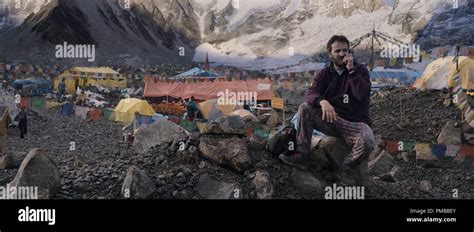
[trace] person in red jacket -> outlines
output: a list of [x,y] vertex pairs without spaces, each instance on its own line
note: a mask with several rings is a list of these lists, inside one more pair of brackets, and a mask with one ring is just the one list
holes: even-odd
[[322,132],[327,135],[344,138],[346,144],[352,148],[351,152],[346,157],[343,163],[343,170],[349,171],[357,166],[368,157],[374,148],[374,136],[371,127],[371,120],[369,114],[371,83],[368,69],[363,65],[355,61],[349,48],[350,42],[345,36],[335,35],[327,42],[327,47],[331,60],[326,67],[315,76],[312,84],[306,92],[304,103],[300,105],[297,115],[297,144],[294,154],[287,156],[282,154],[278,157],[286,164],[300,168],[305,169],[310,157],[311,138],[314,129]]

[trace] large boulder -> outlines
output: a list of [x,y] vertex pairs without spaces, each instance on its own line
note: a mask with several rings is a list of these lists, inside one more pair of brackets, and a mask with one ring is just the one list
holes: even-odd
[[[316,167],[316,170],[323,168],[323,166],[329,165],[331,169],[338,172],[342,171],[342,164],[345,158],[351,151],[350,147],[346,145],[344,139],[335,137],[325,136],[320,140],[318,145],[313,149],[312,154],[312,161],[311,163],[312,167]],[[356,184],[368,187],[371,187],[373,184],[368,174],[368,159],[364,159],[361,163],[357,168],[353,169],[351,174]]]
[[253,178],[252,183],[255,188],[256,192],[256,197],[259,199],[271,199],[274,192],[273,187],[273,185],[270,178],[270,174],[266,171],[262,170],[259,170],[254,173],[255,177]]
[[296,169],[293,169],[293,171],[291,174],[291,179],[294,185],[298,188],[304,191],[320,193],[324,192],[324,188],[326,185],[323,181],[317,178],[311,173],[309,172]]
[[61,187],[61,177],[60,172],[57,166],[51,158],[47,156],[46,151],[37,148],[30,151],[21,164],[19,169],[15,177],[9,185],[12,187],[38,187],[38,199],[48,199],[58,193]]
[[197,183],[196,189],[200,195],[204,198],[209,199],[237,199],[241,198],[241,188],[235,183],[230,183],[218,181],[210,177],[209,175],[205,174],[199,178],[198,185]]
[[440,133],[437,140],[438,144],[457,145],[463,144],[462,143],[461,128],[456,128],[454,127],[452,122],[448,122],[443,128]]
[[234,116],[228,116],[217,119],[219,120],[212,121],[206,124],[204,133],[200,132],[203,134],[222,134],[241,135],[245,135],[246,133],[246,125],[242,118],[241,117],[237,115],[232,115]]
[[135,148],[137,152],[143,154],[147,152],[150,148],[167,143],[175,141],[182,141],[186,140],[188,136],[183,128],[176,124],[172,122],[165,120],[158,120],[158,121],[142,129],[135,135],[134,144]]
[[231,168],[239,172],[244,172],[252,167],[251,158],[248,154],[248,151],[245,143],[243,139],[238,137],[222,137],[224,138],[209,135],[201,137],[199,146],[199,150],[201,154],[204,158],[208,159],[221,166],[226,166]]
[[276,110],[272,110],[271,113],[270,117],[267,119],[266,124],[271,128],[273,128],[277,126],[281,121],[282,123],[282,118],[280,118],[279,114]]
[[135,166],[131,166],[128,170],[124,182],[122,186],[121,193],[122,198],[129,199],[147,199],[153,194],[155,190],[155,186],[152,180],[141,170]]
[[386,173],[390,172],[394,164],[393,159],[393,157],[385,150],[381,152],[381,154],[373,160],[369,162],[368,161],[368,166],[369,174],[372,175],[379,176]]

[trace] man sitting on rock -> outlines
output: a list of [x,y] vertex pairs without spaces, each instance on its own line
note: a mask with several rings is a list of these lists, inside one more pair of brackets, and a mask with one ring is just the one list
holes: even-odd
[[374,140],[369,113],[371,83],[368,70],[365,66],[355,61],[349,49],[350,41],[344,36],[335,35],[327,42],[327,48],[331,60],[325,68],[316,75],[311,86],[305,94],[305,102],[300,105],[297,115],[297,144],[295,152],[291,156],[280,155],[279,158],[286,164],[304,169],[310,158],[311,148],[311,140],[314,128],[330,136],[342,137],[347,145],[352,149],[343,162],[343,170],[347,172],[356,167],[369,156],[374,147]]

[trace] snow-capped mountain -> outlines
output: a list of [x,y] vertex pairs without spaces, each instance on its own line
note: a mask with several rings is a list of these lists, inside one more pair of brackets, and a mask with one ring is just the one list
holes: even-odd
[[[459,43],[469,45],[473,43],[472,34],[474,23],[473,9],[474,3],[470,0],[449,1],[443,0],[51,0],[48,4],[32,5],[22,11],[13,13],[0,5],[0,15],[9,16],[2,22],[18,20],[0,29],[0,48],[10,56],[44,59],[55,59],[49,56],[54,45],[63,42],[97,44],[97,62],[171,62],[204,61],[207,53],[211,61],[247,67],[274,67],[296,63],[317,53],[324,53],[327,40],[334,34],[345,34],[351,41],[371,31],[374,26],[377,31],[383,32],[401,41],[420,44],[423,49]],[[184,47],[185,57],[180,53]],[[123,8],[129,3],[130,9]]]
[[[195,60],[202,61],[208,52],[210,59],[232,64],[240,63],[244,66],[264,67],[279,66],[290,63],[297,63],[303,58],[319,52],[324,53],[327,40],[334,34],[345,34],[351,41],[371,31],[373,27],[378,31],[388,34],[397,39],[407,43],[418,43],[424,49],[458,43],[472,44],[473,18],[473,3],[466,1],[453,2],[441,0],[388,0],[384,1],[376,0],[255,0],[238,1],[238,6],[233,5],[233,0],[208,0],[204,1],[196,0],[193,3],[200,19],[201,33],[204,43],[197,48]],[[442,17],[443,26],[432,20]],[[444,36],[444,31],[450,32],[448,37]]]

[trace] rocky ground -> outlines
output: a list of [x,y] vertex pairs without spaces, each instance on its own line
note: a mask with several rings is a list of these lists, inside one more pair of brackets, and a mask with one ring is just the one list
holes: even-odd
[[458,111],[454,105],[445,106],[441,91],[432,90],[430,91],[422,91],[410,88],[397,88],[389,90],[381,91],[371,97],[371,115],[373,123],[374,134],[379,135],[385,140],[406,141],[411,140],[420,143],[436,143],[438,135],[443,127],[446,123],[460,118]]
[[[60,169],[62,182],[60,191],[52,198],[63,199],[112,199],[121,198],[121,190],[129,168],[135,166],[148,176],[152,183],[151,198],[170,199],[240,198],[245,199],[263,198],[292,199],[320,199],[324,197],[324,187],[334,181],[344,185],[330,170],[324,169],[304,172],[293,169],[272,158],[266,150],[249,148],[247,153],[251,159],[252,167],[246,171],[238,172],[222,165],[217,165],[202,157],[197,150],[200,142],[199,138],[189,139],[185,150],[179,150],[178,145],[170,142],[155,146],[146,153],[138,154],[132,146],[121,143],[122,125],[106,121],[91,123],[72,117],[63,117],[55,110],[40,110],[37,114],[29,113],[29,134],[27,140],[20,140],[18,128],[14,128],[10,131],[7,142],[9,152],[18,160],[15,166],[0,171],[0,185],[5,185],[15,177],[21,160],[31,148],[44,148]],[[382,178],[378,175],[370,176],[376,185],[370,192],[366,191],[366,199],[453,199],[453,189],[459,190],[459,198],[474,199],[474,161],[468,158],[461,162],[456,162],[449,158],[441,161],[441,165],[434,168],[417,166],[414,160],[405,161],[397,154],[390,163],[388,170],[392,171],[393,178]],[[396,132],[378,129],[383,137],[395,139],[409,132]],[[433,133],[423,137],[411,137],[417,139],[426,139],[430,141],[437,136]],[[383,116],[374,116],[377,128],[384,128],[377,121]],[[424,101],[419,96],[413,107]],[[442,116],[432,116],[436,119],[440,118],[439,125],[443,125]],[[422,121],[419,126],[424,126]],[[432,130],[438,129],[437,125]]]

